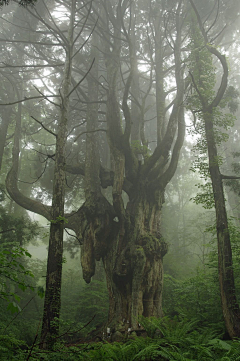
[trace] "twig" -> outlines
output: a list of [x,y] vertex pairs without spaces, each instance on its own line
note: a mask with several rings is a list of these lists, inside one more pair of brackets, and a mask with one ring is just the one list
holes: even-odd
[[67,96],[67,99],[75,90],[83,81],[89,73],[95,61],[95,58],[94,58],[88,70],[81,80],[79,81],[69,93]]
[[38,124],[40,124],[43,128],[44,129],[51,134],[56,137],[57,135],[49,129],[46,127],[45,127],[43,123],[38,120],[33,116],[30,117],[35,120]]
[[64,229],[65,231],[68,235],[73,237],[76,238],[79,243],[80,243],[80,239],[76,236],[68,232],[66,228]]
[[[60,105],[54,102],[47,98],[50,96],[45,96],[34,84],[34,87],[47,101],[54,105],[58,107],[60,107]],[[46,86],[45,83],[44,85]]]
[[[13,102],[7,103],[0,103],[0,106],[6,106],[13,105],[24,102],[28,100],[39,99],[44,99],[49,100],[46,98],[53,97],[58,98],[61,96],[57,95],[50,95],[46,96],[41,96],[25,97],[24,99]],[[54,104],[56,105],[55,102]]]

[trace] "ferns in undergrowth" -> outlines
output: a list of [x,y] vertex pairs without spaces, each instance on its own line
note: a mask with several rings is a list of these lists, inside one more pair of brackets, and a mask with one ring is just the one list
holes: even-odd
[[167,318],[159,319],[154,318],[148,319],[141,318],[141,323],[148,333],[148,338],[138,337],[125,343],[100,343],[92,345],[92,349],[86,352],[86,360],[129,361],[150,361],[154,360],[177,361],[240,361],[240,340],[232,341],[224,341],[218,338],[216,333],[213,329],[199,328],[196,320],[190,321],[183,320],[179,321]]
[[[31,360],[47,360],[51,361],[60,360],[73,361],[77,360],[92,361],[154,361],[154,360],[167,361],[240,361],[240,340],[230,341],[224,341],[217,337],[216,332],[210,329],[205,329],[198,327],[197,321],[189,321],[183,320],[179,321],[166,318],[160,319],[152,318],[150,319],[142,319],[141,323],[144,327],[151,337],[137,337],[124,343],[112,343],[104,342],[85,344],[80,344],[73,347],[64,347],[62,343],[55,352],[47,353],[43,353],[39,350],[34,349],[31,355]],[[15,345],[14,350],[8,345],[2,354],[4,360],[25,360],[30,351],[22,351]]]
[[[112,344],[97,344],[87,355],[90,360],[133,361],[169,360],[170,361],[213,361],[240,361],[240,341],[223,341],[217,338],[207,338],[206,331],[203,338],[201,338],[201,332],[193,329],[193,322],[187,322],[186,324],[180,323],[176,329],[173,342],[164,337],[149,338],[151,337],[144,338],[140,337],[123,344],[116,343]],[[181,324],[183,327],[186,337],[182,336],[179,329]],[[174,344],[177,333],[180,336],[178,344]],[[210,331],[209,336],[213,335]],[[151,320],[157,322],[157,321],[158,320]]]
[[175,319],[172,320],[167,317],[161,318],[144,318],[142,317],[140,322],[146,331],[149,337],[156,337],[157,335],[166,341],[175,344],[181,344],[182,340],[186,341],[186,335],[195,329],[198,322],[197,320],[188,321],[184,320],[179,321]]

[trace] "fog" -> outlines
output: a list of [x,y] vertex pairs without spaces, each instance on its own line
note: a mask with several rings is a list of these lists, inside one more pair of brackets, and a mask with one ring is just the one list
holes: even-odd
[[[235,1],[158,0],[144,1],[114,0],[80,1],[76,0],[18,1],[0,1],[0,79],[0,300],[1,306],[0,339],[5,340],[1,357],[11,360],[17,355],[18,359],[41,359],[46,351],[46,359],[89,359],[134,360],[173,359],[185,355],[183,359],[201,360],[199,349],[203,349],[210,361],[218,351],[219,359],[235,357],[237,348],[233,341],[240,338],[239,279],[239,155],[239,4]],[[152,346],[148,354],[146,341]]]

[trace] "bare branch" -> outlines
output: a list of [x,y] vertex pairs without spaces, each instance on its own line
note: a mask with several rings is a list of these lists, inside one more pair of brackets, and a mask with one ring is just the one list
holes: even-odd
[[13,65],[3,62],[0,63],[4,65],[5,66],[1,66],[0,68],[2,69],[3,68],[40,68],[55,67],[64,66],[64,63],[50,64],[44,64],[40,65],[42,64],[30,65]]
[[234,176],[222,175],[221,173],[221,177],[224,181],[224,179],[235,180],[240,180],[240,176]]
[[53,102],[47,98],[50,96],[46,97],[45,96],[34,84],[34,87],[42,96],[46,98],[47,101],[56,106],[59,107],[60,105],[54,102]]
[[[24,99],[8,103],[0,103],[0,106],[8,106],[18,104],[18,103],[22,103],[29,100],[38,99],[45,99],[49,101],[48,97],[54,98],[58,98],[61,96],[57,95],[50,95],[46,96],[41,96],[25,97]],[[54,103],[54,105],[58,106],[60,105],[58,105]]]
[[78,86],[82,83],[89,73],[90,72],[95,61],[95,58],[94,58],[88,70],[81,80],[79,81],[69,93],[67,96],[68,97],[76,90]]
[[68,232],[66,228],[64,229],[66,233],[70,236],[76,238],[74,239],[78,239],[77,240],[81,245],[80,240],[77,236],[76,236]]
[[[32,41],[31,40],[31,45],[35,45],[52,46],[61,46],[62,48],[63,44],[59,42],[60,43],[52,43]],[[29,45],[30,43],[29,41],[20,40],[16,40],[6,39],[0,38],[0,41],[8,43],[23,43]]]
[[51,134],[56,137],[58,135],[56,134],[46,127],[44,125],[41,121],[38,120],[33,116],[30,117],[35,120],[38,124],[40,124],[43,128],[44,129]]

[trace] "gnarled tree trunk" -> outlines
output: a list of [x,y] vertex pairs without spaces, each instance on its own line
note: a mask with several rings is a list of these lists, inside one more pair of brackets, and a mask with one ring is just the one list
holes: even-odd
[[163,282],[163,257],[167,251],[167,246],[161,236],[160,232],[161,210],[163,198],[163,194],[157,194],[155,199],[154,195],[150,196],[145,195],[145,190],[141,190],[137,187],[138,189],[136,193],[128,203],[126,211],[126,219],[124,236],[121,239],[119,235],[113,239],[113,243],[109,251],[103,258],[107,279],[110,300],[109,309],[109,325],[113,327],[116,331],[127,331],[128,328],[137,329],[140,316],[151,317],[149,316],[162,317],[162,306],[161,302]]

